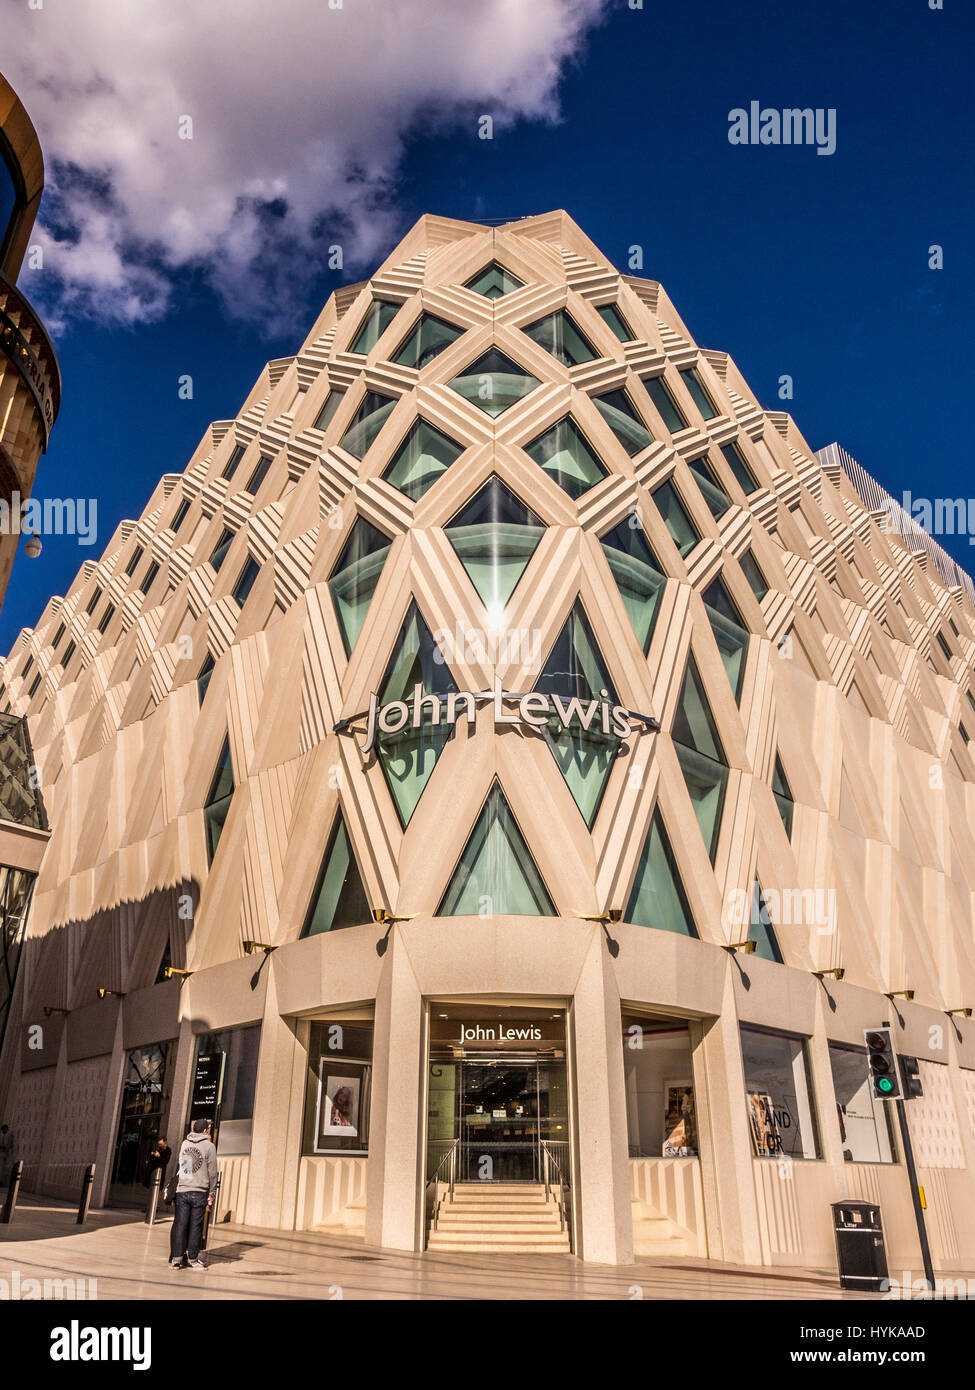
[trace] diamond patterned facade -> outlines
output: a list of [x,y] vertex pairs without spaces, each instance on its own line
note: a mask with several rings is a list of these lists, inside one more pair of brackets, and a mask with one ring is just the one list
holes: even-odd
[[[36,1190],[61,1191],[94,1159],[105,1195],[126,1196],[122,1138],[144,1142],[122,1088],[133,1050],[164,1044],[157,1121],[175,1135],[188,1109],[199,1037],[242,1058],[244,1033],[261,1025],[250,1098],[220,1120],[224,1190],[234,1220],[288,1229],[341,1226],[388,1247],[426,1248],[430,1186],[452,1144],[549,1147],[567,1173],[573,1251],[587,1259],[623,1264],[666,1238],[671,1253],[753,1264],[834,1264],[829,1202],[855,1195],[882,1202],[892,1268],[918,1265],[910,1195],[897,1139],[859,1081],[864,1029],[891,1017],[903,1051],[938,1069],[937,1102],[911,1112],[925,1159],[936,1266],[969,1269],[975,1247],[975,1133],[970,1122],[975,1026],[950,1011],[975,1001],[975,612],[968,589],[867,511],[838,454],[819,460],[786,413],[764,411],[727,353],[700,348],[658,283],[622,275],[560,211],[496,228],[424,217],[368,282],[335,292],[296,357],[268,363],[236,418],[213,423],[184,471],[163,476],[149,502],[16,641],[2,672],[13,714],[27,715],[53,834],[39,874],[1,1081],[15,1131],[50,1109],[27,1179]],[[498,1036],[501,1017],[533,1020],[546,1070],[532,1106],[488,1095],[463,1032]],[[107,1078],[100,1136],[63,1137],[70,1067],[85,1061]],[[21,1040],[46,1005],[60,1008],[38,1053]],[[374,694],[378,752],[360,751]],[[601,722],[616,705],[626,713],[627,735]]]

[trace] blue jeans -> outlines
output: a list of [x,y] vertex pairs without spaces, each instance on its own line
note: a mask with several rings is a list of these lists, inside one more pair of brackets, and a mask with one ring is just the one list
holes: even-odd
[[190,1260],[198,1259],[205,1211],[209,1194],[205,1191],[177,1192],[174,1204],[175,1211],[171,1234],[171,1245],[170,1256],[171,1260],[182,1259],[184,1252]]

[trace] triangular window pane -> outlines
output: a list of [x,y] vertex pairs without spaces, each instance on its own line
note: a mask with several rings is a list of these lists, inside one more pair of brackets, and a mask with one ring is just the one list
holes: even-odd
[[[441,700],[435,713],[429,696],[441,697],[458,690],[442,654],[414,600],[410,606],[379,693],[380,705],[401,700],[406,708],[401,727],[393,732],[379,732],[376,750],[403,828],[408,824],[449,735],[451,726],[446,725]],[[421,707],[421,721],[415,729],[412,724],[416,685],[421,687],[420,694],[427,697]]]
[[653,436],[638,418],[624,390],[616,390],[591,399],[608,426],[629,456],[634,456],[653,442]]
[[714,418],[718,413],[716,408],[704,384],[700,372],[696,367],[679,369],[683,381],[690,395],[701,414],[703,419],[708,420]]
[[364,623],[368,608],[380,578],[391,544],[390,539],[360,515],[356,520],[334,571],[328,582],[347,655],[351,653]]
[[220,536],[216,546],[210,557],[210,563],[214,571],[219,571],[225,559],[234,538],[234,532],[225,527]]
[[419,370],[424,367],[461,335],[463,330],[450,323],[435,316],[424,314],[420,318],[413,331],[394,358],[395,363]]
[[315,421],[314,428],[323,432],[327,430],[339,407],[344,399],[345,389],[332,389],[327,396]]
[[649,833],[642,851],[625,917],[627,922],[692,937],[698,936],[659,810],[654,813]]
[[672,434],[687,428],[687,421],[668,390],[662,376],[643,379],[643,385],[657,410],[667,430]]
[[340,446],[360,461],[377,436],[383,425],[396,405],[395,399],[373,392],[367,392],[340,442]]
[[495,419],[508,408],[528,395],[539,384],[539,380],[519,366],[497,348],[491,348],[448,384],[467,401],[483,410]]
[[768,586],[751,551],[747,550],[738,560],[745,577],[757,600],[761,602],[768,592]]
[[524,839],[499,785],[495,781],[437,911],[436,916],[556,916],[555,908]]
[[700,490],[713,516],[718,519],[728,511],[731,505],[730,499],[721,487],[705,456],[687,461]]
[[465,287],[493,301],[519,288],[523,287],[523,283],[497,263],[492,263],[471,280],[467,282]]
[[350,350],[358,354],[367,354],[375,345],[399,310],[399,304],[375,299],[370,307],[362,326]]
[[523,329],[525,334],[565,365],[569,367],[593,360],[597,355],[568,314],[560,310]]
[[630,525],[630,518],[602,536],[601,544],[644,654],[648,651],[666,580],[640,526]]
[[545,528],[540,519],[496,477],[492,477],[445,527],[445,532],[492,619],[500,621],[506,604],[537,548]]
[[154,982],[155,984],[166,982],[167,978],[166,972],[172,965],[171,949],[170,942],[167,936],[159,966]]
[[740,699],[750,634],[745,627],[720,578],[716,578],[701,594],[706,611],[736,702]]
[[371,920],[371,910],[367,900],[360,872],[341,813],[337,817],[320,875],[301,936],[305,937],[358,925]]
[[715,858],[720,830],[721,816],[728,777],[728,771],[724,754],[696,666],[690,658],[672,729],[672,735],[677,755],[700,829],[713,864]]
[[215,668],[215,663],[212,655],[208,651],[197,677],[198,700],[201,707],[205,698],[212,674]]
[[774,797],[788,837],[791,839],[794,810],[794,800],[778,754],[776,754],[773,771],[772,788]]
[[227,817],[235,788],[233,769],[228,735],[225,739],[204,808],[204,816],[207,842],[208,862],[212,864]]
[[598,307],[597,311],[602,318],[621,342],[634,341],[634,336],[627,325],[614,304],[610,303]]
[[783,964],[783,959],[764,897],[757,878],[753,885],[748,939],[756,942],[755,955],[761,958]]
[[577,601],[551,651],[535,690],[555,697],[556,711],[541,731],[588,826],[592,827],[619,748],[620,738],[604,731],[602,717],[603,701],[613,706],[619,701],[581,603]]
[[716,761],[725,762],[725,757],[699,674],[693,658],[689,658],[682,689],[675,714],[672,732],[673,739]]
[[700,537],[673,483],[668,480],[655,490],[652,495],[655,504],[679,553],[685,557],[697,543]]
[[463,447],[421,418],[414,424],[383,475],[384,479],[414,501],[422,497],[463,451]]
[[721,451],[728,465],[743,491],[747,495],[756,490],[758,485],[737,445],[733,442],[721,447]]
[[571,419],[566,417],[525,447],[525,452],[574,499],[608,475],[606,470]]

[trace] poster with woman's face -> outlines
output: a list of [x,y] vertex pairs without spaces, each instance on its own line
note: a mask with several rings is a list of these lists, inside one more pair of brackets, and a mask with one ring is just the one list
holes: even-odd
[[327,1075],[322,1101],[321,1134],[355,1138],[358,1134],[360,1083],[360,1078],[355,1076]]
[[760,1156],[778,1155],[782,1150],[782,1140],[771,1097],[762,1092],[748,1092],[748,1099],[752,1134],[756,1152]]

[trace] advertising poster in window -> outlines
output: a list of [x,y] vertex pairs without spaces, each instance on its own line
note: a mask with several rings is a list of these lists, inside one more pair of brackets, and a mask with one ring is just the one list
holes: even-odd
[[348,1075],[326,1074],[323,1087],[320,1132],[321,1136],[358,1137],[359,1129],[359,1108],[361,1079],[360,1075]]
[[665,1081],[664,1088],[664,1120],[662,1157],[697,1157],[697,1141],[693,1086],[690,1081]]
[[756,1154],[760,1156],[778,1156],[783,1150],[782,1138],[771,1098],[767,1093],[748,1091],[749,1115]]

